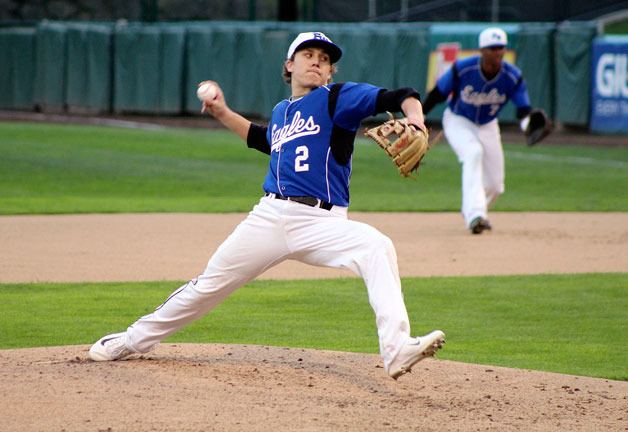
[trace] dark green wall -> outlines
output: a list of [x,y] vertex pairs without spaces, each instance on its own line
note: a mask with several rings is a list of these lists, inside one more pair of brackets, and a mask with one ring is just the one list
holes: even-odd
[[[195,94],[196,85],[200,80],[213,79],[220,83],[233,110],[259,117],[267,117],[275,104],[288,95],[288,87],[281,78],[282,65],[288,45],[299,32],[315,29],[324,32],[344,49],[335,81],[362,81],[388,88],[412,85],[425,95],[429,55],[438,43],[456,41],[466,50],[476,49],[478,33],[492,23],[388,23],[384,24],[348,23],[212,22],[170,23],[169,24],[41,22],[34,28],[0,28],[0,50],[3,60],[0,65],[0,108],[5,109],[107,113],[189,114],[198,112],[200,106]],[[521,68],[527,83],[533,106],[541,107],[559,122],[587,126],[589,109],[590,47],[596,28],[588,22],[559,25],[536,23],[508,24],[501,25],[509,34],[511,48],[516,51],[516,65]],[[514,121],[514,108],[510,105],[501,115],[502,121]],[[442,111],[442,104],[428,118],[437,119]]]

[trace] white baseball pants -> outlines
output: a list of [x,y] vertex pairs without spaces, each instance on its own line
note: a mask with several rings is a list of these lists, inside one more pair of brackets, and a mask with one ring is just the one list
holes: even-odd
[[448,107],[443,114],[443,131],[449,143],[462,165],[462,206],[461,210],[467,227],[475,217],[487,218],[488,209],[491,205],[505,190],[504,183],[505,174],[504,165],[504,157],[499,126],[497,119],[483,125],[477,125],[466,118],[453,113]]
[[369,301],[375,313],[380,349],[386,368],[410,336],[410,326],[401,288],[395,249],[390,239],[371,226],[347,219],[347,208],[335,206],[329,211],[294,202],[263,197],[244,220],[215,252],[203,273],[178,289],[160,306],[152,313],[139,319],[127,329],[127,342],[135,351],[146,352],[163,339],[212,310],[231,293],[268,269],[287,259],[292,259],[318,266],[350,269],[364,279],[367,289]]

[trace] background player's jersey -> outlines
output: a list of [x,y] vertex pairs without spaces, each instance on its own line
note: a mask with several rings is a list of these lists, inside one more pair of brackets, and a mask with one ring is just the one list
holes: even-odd
[[438,90],[444,95],[451,94],[448,104],[453,113],[463,116],[475,124],[485,124],[495,119],[506,103],[511,99],[518,108],[531,106],[526,86],[520,70],[516,67],[506,62],[502,62],[501,70],[493,79],[488,80],[483,76],[480,65],[480,56],[473,56],[455,62],[452,66],[437,82]]
[[335,205],[349,206],[349,181],[351,173],[351,159],[345,164],[338,163],[332,154],[330,142],[334,123],[344,129],[355,132],[363,119],[375,114],[376,99],[380,88],[371,85],[346,82],[340,90],[333,119],[330,116],[328,107],[330,87],[323,86],[313,90],[303,97],[292,101],[284,100],[275,106],[267,131],[267,140],[271,145],[269,168],[263,187],[265,191],[288,196],[312,196]]

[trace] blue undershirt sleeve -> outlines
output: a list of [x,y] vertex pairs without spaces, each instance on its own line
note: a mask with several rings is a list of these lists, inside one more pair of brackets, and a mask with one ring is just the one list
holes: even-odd
[[358,129],[362,120],[375,114],[377,96],[381,88],[369,84],[348,82],[343,85],[340,92],[333,121],[339,126],[348,130],[354,131]]

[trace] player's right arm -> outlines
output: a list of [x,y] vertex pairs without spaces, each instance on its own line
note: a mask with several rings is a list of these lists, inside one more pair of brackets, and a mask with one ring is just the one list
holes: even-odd
[[449,94],[455,90],[455,84],[457,80],[457,75],[456,64],[454,63],[438,80],[435,86],[428,94],[423,104],[423,111],[426,116],[437,104],[446,101]]
[[214,84],[217,90],[217,94],[213,100],[207,100],[203,102],[201,113],[208,112],[225,126],[246,141],[250,128],[251,122],[239,114],[231,110],[226,103],[223,92],[219,85],[212,81],[204,81]]
[[270,147],[266,137],[267,127],[254,124],[243,116],[231,110],[226,103],[222,90],[217,83],[212,82],[217,88],[217,95],[213,100],[204,102],[201,112],[208,112],[225,126],[236,134],[247,143],[248,147],[256,149],[266,154],[270,154]]

